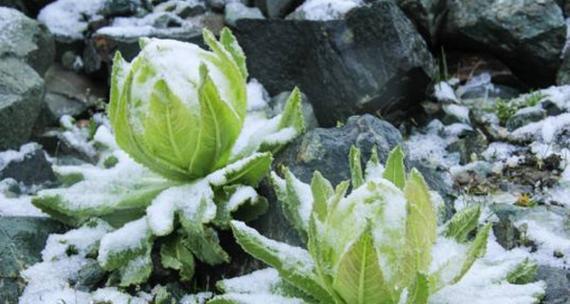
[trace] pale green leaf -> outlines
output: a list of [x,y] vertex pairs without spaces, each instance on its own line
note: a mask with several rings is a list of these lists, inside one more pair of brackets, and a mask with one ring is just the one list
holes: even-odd
[[485,255],[487,246],[487,242],[489,233],[492,226],[491,224],[487,224],[478,232],[474,240],[470,245],[460,271],[454,278],[452,281],[452,284],[457,283],[466,274],[477,259]]
[[403,190],[406,182],[406,175],[404,161],[405,156],[403,150],[400,146],[396,146],[390,153],[387,160],[384,172],[384,178],[390,181],[395,184],[399,188]]
[[408,295],[406,303],[409,304],[427,304],[430,294],[428,277],[420,273],[417,273],[415,281],[408,291]]
[[389,287],[380,268],[377,254],[370,231],[367,229],[341,258],[333,285],[336,292],[341,296],[345,303],[363,304],[384,303],[388,304],[394,303],[393,292]]
[[508,273],[507,278],[507,282],[513,284],[522,285],[530,283],[536,281],[536,278],[538,270],[538,264],[535,262],[527,258],[524,261],[517,265],[517,267]]
[[270,304],[309,304],[302,299],[290,298],[278,295],[266,294],[247,294],[229,293],[214,297],[214,298],[206,303],[211,304]]
[[133,285],[138,285],[143,283],[147,281],[151,274],[153,265],[150,255],[150,249],[144,254],[136,257],[132,259],[127,261],[126,264],[118,268],[117,271],[120,277],[120,281],[119,285],[123,287],[127,287]]
[[437,237],[437,220],[436,211],[431,199],[428,187],[420,173],[415,169],[411,171],[409,178],[405,184],[404,192],[407,202],[407,212],[405,238],[405,258],[402,266],[401,279],[404,285],[408,285],[413,280],[416,273],[419,272],[427,273],[432,260],[431,251]]
[[255,219],[264,213],[268,207],[268,203],[266,199],[258,194],[253,187],[240,185],[224,186],[220,199],[217,199],[217,213],[214,222],[215,225],[224,229],[229,227],[230,221],[234,218],[246,221],[250,221]]
[[325,178],[322,175],[319,171],[315,171],[311,183],[311,189],[313,197],[313,214],[315,214],[319,220],[323,221],[326,217],[328,212],[328,204],[329,200],[333,197],[335,193],[332,184]]
[[278,126],[279,129],[282,129],[291,127],[299,134],[303,133],[305,129],[303,112],[302,111],[302,98],[301,91],[296,87],[295,87],[288,98],[284,107]]
[[362,169],[361,164],[361,151],[357,148],[355,146],[351,146],[349,154],[349,161],[351,176],[352,185],[353,189],[360,187],[364,182],[364,178]]
[[231,55],[235,62],[239,68],[243,78],[247,79],[248,75],[246,63],[246,57],[244,52],[238,43],[236,39],[230,30],[226,27],[222,29],[220,36],[220,42],[224,47]]
[[449,238],[453,238],[458,242],[463,243],[467,241],[471,233],[476,230],[481,212],[480,206],[477,205],[466,208],[454,215],[448,223],[444,231],[444,235]]
[[191,251],[185,247],[185,243],[179,235],[172,237],[162,244],[160,251],[161,264],[166,268],[177,270],[180,274],[182,281],[188,281],[192,279],[195,269],[194,257]]
[[225,167],[214,172],[207,176],[208,181],[214,186],[218,187],[226,185],[239,184],[254,186],[255,187],[261,180],[269,172],[273,158],[271,153],[256,153],[230,164]]
[[325,290],[316,277],[315,272],[315,266],[311,257],[307,251],[301,248],[291,246],[268,239],[262,236],[255,230],[238,221],[232,221],[231,226],[235,237],[237,241],[245,251],[256,258],[277,269],[282,278],[314,298],[326,303],[331,303],[332,299],[329,293]]

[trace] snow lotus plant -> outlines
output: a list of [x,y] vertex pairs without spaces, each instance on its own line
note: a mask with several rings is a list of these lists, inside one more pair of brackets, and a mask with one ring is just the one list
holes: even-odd
[[421,174],[415,169],[406,175],[402,150],[398,147],[389,154],[385,169],[378,161],[378,157],[373,153],[364,174],[360,164],[360,152],[353,148],[350,157],[353,190],[346,196],[350,184],[344,181],[335,188],[316,171],[310,185],[301,182],[286,169],[284,179],[273,173],[272,177],[279,200],[284,204],[285,215],[307,240],[307,250],[267,239],[241,221],[232,221],[231,225],[236,238],[245,251],[273,267],[241,277],[219,281],[218,288],[226,293],[212,299],[210,304],[227,303],[297,303],[380,304],[402,303],[417,304],[427,303],[430,296],[446,286],[460,281],[477,259],[485,253],[491,224],[479,227],[480,207],[470,207],[456,214],[445,226],[438,228],[438,195],[430,192]]
[[224,28],[219,41],[206,29],[202,37],[212,51],[203,50],[196,45],[172,40],[141,39],[141,53],[129,64],[117,53],[114,61],[111,86],[111,98],[108,114],[115,138],[104,128],[98,130],[99,143],[110,147],[98,165],[64,166],[55,168],[67,187],[40,191],[32,202],[46,213],[66,223],[77,226],[94,217],[101,218],[116,228],[101,238],[97,258],[103,268],[114,273],[121,287],[145,282],[153,270],[151,254],[155,240],[159,239],[160,261],[163,267],[178,270],[183,280],[188,280],[193,276],[195,259],[212,265],[230,261],[228,255],[219,244],[216,228],[228,230],[230,221],[235,215],[244,220],[250,220],[266,210],[267,202],[253,189],[268,172],[272,161],[272,153],[301,133],[304,127],[301,109],[300,93],[296,88],[291,94],[282,114],[269,119],[261,113],[248,113],[247,107],[245,55],[229,30]]

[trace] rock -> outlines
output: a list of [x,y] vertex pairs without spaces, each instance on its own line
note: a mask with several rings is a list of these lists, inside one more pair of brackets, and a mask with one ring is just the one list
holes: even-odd
[[110,17],[121,16],[130,16],[136,14],[139,9],[141,9],[141,0],[106,0],[102,9],[101,12],[104,16]]
[[447,20],[442,35],[446,48],[489,52],[505,62],[522,80],[531,85],[542,86],[554,83],[560,62],[560,52],[566,41],[566,26],[561,9],[553,0],[520,0],[484,0],[480,1],[460,0],[449,0],[447,4]]
[[546,292],[543,301],[540,303],[549,304],[566,304],[570,303],[570,271],[549,266],[542,265],[538,267],[537,278],[539,280],[543,280],[546,284]]
[[107,273],[99,264],[96,260],[91,260],[79,270],[77,281],[75,286],[78,290],[85,291],[89,291],[94,290],[98,283],[100,283],[105,277]]
[[562,63],[559,70],[558,71],[556,80],[556,84],[559,85],[566,85],[570,84],[570,52],[566,51],[563,57]]
[[397,0],[397,4],[414,23],[419,31],[428,43],[432,45],[437,45],[438,33],[445,18],[446,13],[445,10],[445,0]]
[[0,60],[0,135],[0,150],[16,148],[28,141],[32,132],[32,128],[42,106],[42,101],[44,93],[44,83],[40,76],[30,67],[22,61],[14,58],[7,58]]
[[2,29],[0,35],[0,58],[13,57],[24,60],[28,64],[42,76],[53,62],[55,54],[55,46],[53,38],[47,29],[34,20],[27,17],[17,10],[8,8],[0,7],[0,28]]
[[0,180],[10,178],[29,186],[56,182],[57,179],[52,169],[51,165],[47,160],[44,152],[38,144],[31,143],[22,146],[19,151],[10,150],[4,152],[0,152]]
[[240,2],[240,0],[206,0],[207,4],[212,8],[216,10],[221,11],[225,8],[226,4],[234,2]]
[[363,4],[361,0],[345,0],[341,1],[331,0],[306,0],[303,4],[296,8],[294,12],[286,16],[286,19],[291,20],[310,20],[319,21],[340,20],[344,19],[347,13],[357,7]]
[[407,18],[395,4],[383,0],[351,10],[344,21],[320,21],[244,20],[239,21],[234,32],[248,57],[248,68],[251,76],[262,82],[272,96],[297,86],[307,95],[315,110],[316,116],[321,126],[331,127],[353,115],[364,113],[380,113],[383,118],[396,123],[409,114],[418,111],[433,70],[433,60],[424,41]]
[[372,147],[376,145],[380,161],[384,164],[391,149],[403,141],[399,131],[389,123],[367,114],[359,117],[356,116],[349,118],[345,126],[330,129],[318,128],[307,132],[303,137],[299,138],[289,145],[278,155],[274,163],[275,168],[285,164],[301,181],[310,182],[314,171],[318,170],[334,185],[350,178],[348,158],[350,147],[354,145],[362,150],[363,162],[369,158]]
[[489,144],[485,136],[481,133],[477,131],[471,131],[467,135],[451,144],[447,148],[449,152],[455,152],[459,153],[460,157],[460,164],[466,164],[472,161],[472,155],[479,156],[485,151]]
[[191,17],[202,14],[206,11],[206,7],[204,2],[198,1],[189,1],[171,0],[160,4],[156,6],[153,10],[153,12],[170,12],[175,14],[181,18],[186,18]]
[[272,18],[272,19],[284,17],[290,13],[298,6],[304,1],[302,0],[254,0],[255,5],[262,10],[268,18]]
[[[317,127],[318,127],[318,123],[316,117],[315,117],[313,108],[308,99],[306,95],[302,93],[302,110],[304,118],[305,123],[305,127],[308,131]],[[287,91],[279,94],[270,99],[269,106],[270,110],[268,114],[270,118],[277,115],[283,111],[285,105],[287,100],[290,95],[291,91]]]
[[0,0],[0,7],[8,7],[16,9],[24,13],[28,16],[34,18],[42,8],[50,3],[56,0]]
[[17,303],[19,295],[25,286],[25,282],[20,278],[19,273],[23,270],[41,260],[41,252],[44,248],[48,235],[52,233],[60,233],[64,231],[65,227],[52,219],[39,217],[0,217],[0,260],[0,299],[2,299],[2,303]]
[[449,124],[454,123],[459,123],[470,124],[470,120],[469,115],[470,111],[468,107],[460,105],[454,104],[448,104],[443,106],[443,110],[445,113],[444,122]]
[[547,111],[539,106],[535,107],[529,107],[518,110],[515,114],[508,119],[506,123],[506,126],[509,131],[512,131],[518,128],[526,125],[530,123],[539,121],[547,117]]
[[89,108],[105,100],[107,96],[107,90],[104,84],[96,82],[83,75],[63,69],[62,66],[56,64],[50,68],[46,74],[45,79],[46,92],[44,108],[36,125],[36,132],[48,126],[59,126],[59,121],[62,116],[69,115],[75,117],[83,113]]
[[243,19],[265,19],[261,11],[257,8],[251,8],[239,2],[231,3],[226,5],[225,10],[225,19],[226,23],[232,26],[235,26],[237,21]]

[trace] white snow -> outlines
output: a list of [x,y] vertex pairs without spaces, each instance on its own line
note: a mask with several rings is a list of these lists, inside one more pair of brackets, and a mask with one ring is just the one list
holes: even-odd
[[76,125],[74,118],[68,115],[65,115],[60,118],[60,124],[65,130],[61,135],[62,140],[63,140],[69,145],[73,147],[84,154],[89,157],[96,157],[96,151],[92,144],[89,140],[89,129],[84,127],[81,128]]
[[342,19],[346,13],[359,6],[363,5],[363,1],[359,0],[307,0],[290,15],[287,18],[303,20],[317,20],[322,21]]
[[273,268],[265,268],[267,269],[258,270],[246,275],[221,281],[220,285],[221,285],[223,291],[227,293],[253,293],[270,294],[276,291],[279,285],[282,281],[277,271]]
[[[171,37],[182,36],[190,32],[200,30],[196,25],[177,16],[176,14],[167,12],[160,12],[158,13],[151,13],[142,17],[119,17],[114,19],[112,24],[97,30],[96,34],[101,35],[106,35],[116,37],[128,38],[151,37]],[[182,26],[174,27],[160,28],[155,26],[157,19],[164,18],[165,15],[174,20]]]
[[452,102],[457,103],[459,102],[452,87],[447,82],[443,81],[434,85],[434,94],[437,100],[441,102]]
[[510,158],[514,152],[515,152],[521,149],[509,143],[499,142],[492,142],[482,154],[483,158],[488,161],[492,162],[493,161],[504,161]]
[[21,146],[19,150],[7,150],[0,153],[0,170],[4,169],[9,163],[14,162],[19,162],[23,161],[26,157],[35,151],[42,148],[36,143],[28,143]]
[[511,137],[516,140],[536,140],[546,144],[552,144],[556,135],[563,129],[570,127],[570,113],[565,113],[557,116],[552,116],[540,121],[528,124],[515,130],[511,133]]
[[146,217],[142,217],[139,219],[128,223],[119,229],[116,230],[103,236],[99,249],[98,260],[103,266],[108,262],[110,257],[118,252],[143,248],[151,233],[150,229],[147,223]]
[[38,20],[47,26],[51,33],[68,38],[79,40],[84,38],[84,33],[88,27],[88,21],[97,18],[102,18],[97,14],[103,7],[105,0],[59,0],[44,7],[40,12],[38,16]]
[[255,111],[262,110],[266,108],[268,103],[268,93],[260,82],[257,79],[253,78],[247,83],[247,106],[248,104],[247,111]]
[[71,230],[63,234],[52,234],[48,237],[45,248],[42,252],[42,259],[45,261],[61,260],[67,258],[67,251],[71,248],[81,256],[85,256],[94,250],[103,236],[112,230],[112,227],[103,221],[98,220],[91,222],[92,227],[85,225],[80,228]]
[[260,197],[254,188],[250,186],[238,186],[237,190],[232,194],[229,200],[226,208],[231,212],[236,210],[244,203],[249,200],[255,201]]
[[470,124],[469,112],[470,112],[469,108],[468,107],[454,104],[445,104],[447,105],[443,105],[443,109],[446,114],[451,116],[457,119],[461,122],[466,124]]
[[14,186],[19,187],[16,181],[12,179],[7,179],[0,181],[0,216],[22,216],[43,217],[48,216],[42,212],[38,209],[31,203],[32,197],[27,195],[17,195],[10,192],[9,189]]

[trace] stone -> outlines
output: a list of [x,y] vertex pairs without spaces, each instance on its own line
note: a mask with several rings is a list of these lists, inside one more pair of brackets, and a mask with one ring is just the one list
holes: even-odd
[[0,33],[0,58],[14,57],[25,61],[41,75],[45,73],[54,60],[55,54],[55,44],[53,38],[47,29],[36,21],[26,16],[22,13],[14,9],[0,7],[0,28],[2,29]]
[[445,11],[445,0],[397,0],[398,5],[413,22],[426,41],[432,45],[437,45],[438,33],[445,19],[446,12]]
[[230,3],[226,5],[225,10],[225,20],[228,25],[235,26],[238,20],[247,19],[265,19],[265,18],[259,8],[252,7],[248,7],[240,2],[236,2],[234,3]]
[[24,13],[28,16],[33,18],[36,17],[39,12],[42,8],[50,3],[56,0],[0,0],[0,6],[13,8],[18,10]]
[[413,25],[394,3],[387,1],[378,1],[349,11],[345,20],[329,21],[265,20],[240,20],[234,31],[240,44],[248,56],[248,69],[251,76],[259,80],[272,96],[297,86],[307,95],[314,108],[319,124],[324,127],[331,127],[355,114],[376,113],[391,122],[398,123],[410,114],[421,110],[420,102],[424,99],[424,94],[433,74],[433,59],[423,39],[415,30]]
[[298,6],[303,3],[303,0],[255,0],[254,3],[256,7],[260,8],[265,15],[269,18],[273,19],[280,18],[284,17],[293,11]]
[[477,131],[471,131],[465,136],[459,139],[448,146],[447,150],[452,153],[455,152],[459,153],[460,157],[460,164],[464,165],[472,161],[472,155],[479,156],[487,149],[489,143],[485,136],[481,132]]
[[[304,118],[306,130],[310,130],[318,127],[318,122],[315,116],[314,111],[312,106],[308,100],[307,95],[302,93],[302,110]],[[269,117],[273,117],[283,112],[284,107],[290,95],[291,91],[287,91],[279,94],[271,98],[268,104],[269,106]]]
[[36,131],[40,131],[44,128],[50,126],[59,126],[59,121],[62,116],[67,115],[76,117],[82,114],[89,108],[103,102],[107,97],[107,91],[106,86],[102,83],[94,81],[86,76],[72,71],[66,70],[60,65],[56,64],[51,67],[46,74],[45,79],[46,93],[44,107],[36,125]]
[[557,73],[556,84],[559,85],[569,85],[570,83],[570,52],[568,51],[567,50],[563,56],[563,59],[560,67]]
[[518,128],[526,125],[530,123],[539,121],[547,117],[547,111],[538,105],[537,107],[529,107],[518,110],[515,114],[508,119],[506,123],[506,126],[509,131],[512,131]]
[[30,143],[21,147],[19,151],[12,151],[0,152],[0,180],[11,178],[28,186],[35,185],[54,183],[57,179],[51,165],[47,160],[44,152],[40,146],[34,143]]
[[136,14],[139,9],[141,9],[141,0],[106,0],[102,9],[101,12],[104,16],[110,17],[121,16],[130,16]]
[[0,299],[2,299],[2,303],[17,303],[20,294],[25,286],[25,282],[20,278],[19,274],[21,271],[34,264],[41,261],[41,252],[44,248],[48,235],[54,233],[62,233],[66,228],[60,223],[48,218],[38,217],[0,217],[0,260]]
[[0,150],[16,148],[27,142],[31,135],[33,126],[42,106],[44,91],[44,83],[40,76],[29,66],[21,60],[13,58],[7,58],[0,61],[0,135]]
[[154,7],[153,12],[170,12],[175,14],[181,18],[186,18],[191,17],[202,14],[206,11],[206,7],[204,2],[198,1],[189,1],[172,0],[161,3]]
[[537,276],[537,280],[543,280],[546,284],[546,290],[544,298],[541,303],[548,304],[566,304],[570,303],[570,271],[566,269],[562,269],[544,265],[540,265],[538,269]]
[[480,1],[462,0],[449,0],[447,4],[447,18],[442,34],[442,41],[447,49],[456,49],[489,52],[506,63],[519,78],[531,86],[546,86],[555,82],[556,72],[560,64],[560,54],[566,40],[566,26],[562,11],[554,0],[504,0],[484,0]]
[[89,262],[82,267],[79,271],[77,281],[75,286],[78,290],[85,291],[89,291],[94,290],[98,283],[99,283],[106,277],[107,273],[99,264],[96,260],[89,260]]
[[334,185],[350,178],[350,173],[348,159],[349,152],[352,145],[360,149],[362,153],[363,164],[368,160],[372,147],[376,146],[380,161],[384,164],[389,153],[394,147],[402,142],[402,137],[399,131],[392,125],[371,115],[367,114],[360,117],[356,116],[349,118],[346,124],[341,127],[325,129],[320,127],[310,131],[287,146],[281,153],[276,156],[274,167],[278,168],[282,165],[287,166],[302,182],[310,182],[313,172],[317,170]]

